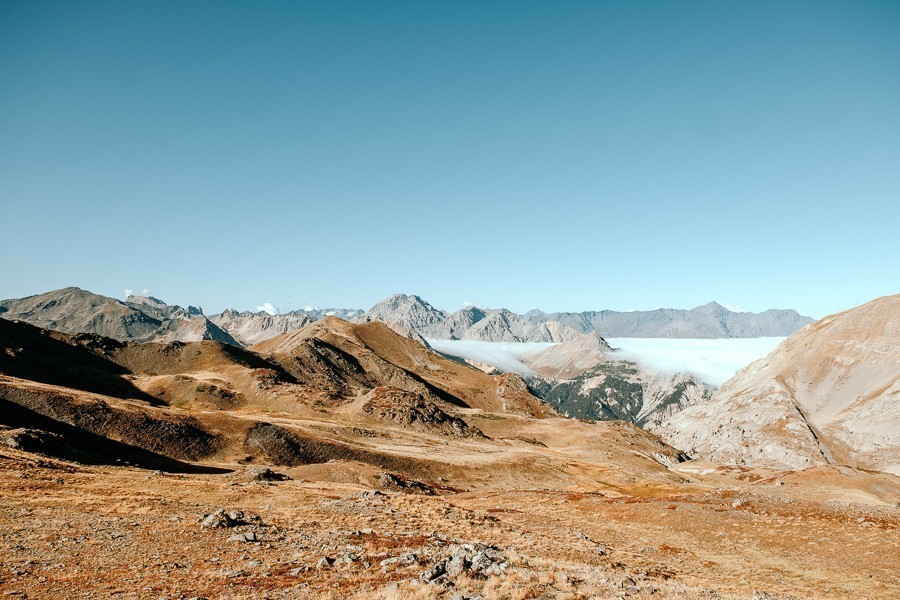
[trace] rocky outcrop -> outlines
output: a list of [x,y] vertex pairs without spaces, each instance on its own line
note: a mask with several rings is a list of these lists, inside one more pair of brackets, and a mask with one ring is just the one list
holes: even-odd
[[797,468],[830,463],[850,464],[900,474],[900,295],[882,298],[809,325],[786,340],[772,353],[742,370],[720,388],[709,403],[698,405],[675,416],[662,430],[664,437],[671,443],[692,454],[721,462],[782,468]]

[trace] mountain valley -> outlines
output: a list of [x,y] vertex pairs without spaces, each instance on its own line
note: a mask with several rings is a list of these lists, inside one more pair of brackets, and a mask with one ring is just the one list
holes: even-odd
[[[69,288],[50,298],[3,301],[0,337],[0,532],[0,591],[18,596],[69,597],[90,590],[104,597],[138,590],[151,597],[272,597],[374,598],[677,597],[687,598],[892,597],[900,593],[894,558],[900,550],[900,479],[890,471],[896,462],[897,297],[886,298],[801,328],[765,358],[745,369],[719,389],[689,374],[653,372],[625,359],[594,330],[521,356],[530,374],[504,372],[436,351],[422,337],[452,320],[451,336],[486,320],[447,315],[439,320],[415,302],[398,307],[408,318],[384,324],[370,314],[324,315],[226,312],[206,318],[200,309],[172,307],[143,296],[119,302]],[[782,420],[783,407],[792,405],[799,416]],[[790,458],[809,448],[807,462]]]

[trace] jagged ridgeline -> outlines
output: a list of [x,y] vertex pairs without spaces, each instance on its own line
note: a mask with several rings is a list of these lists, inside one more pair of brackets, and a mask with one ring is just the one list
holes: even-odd
[[508,310],[468,307],[452,313],[437,309],[417,296],[400,294],[389,297],[368,310],[328,308],[305,308],[282,314],[229,310],[207,317],[200,308],[169,305],[156,298],[132,295],[122,301],[72,287],[24,298],[0,301],[0,316],[67,333],[94,333],[125,341],[188,341],[213,340],[240,346],[248,346],[303,327],[326,316],[335,316],[355,322],[380,321],[393,327],[415,332],[425,338],[474,340],[500,342],[566,342],[591,331],[605,337],[725,338],[734,337],[786,336],[813,320],[792,310],[769,310],[759,313],[732,312],[715,302],[689,310],[667,309],[629,312],[599,311],[545,313],[537,309],[520,315]]

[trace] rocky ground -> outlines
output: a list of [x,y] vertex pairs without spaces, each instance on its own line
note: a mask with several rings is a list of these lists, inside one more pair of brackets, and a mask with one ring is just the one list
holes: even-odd
[[[834,487],[826,494],[817,493],[815,474],[782,473],[769,479],[747,469],[719,468],[711,476],[731,485],[701,486],[687,471],[684,489],[658,485],[589,492],[531,489],[427,494],[348,483],[316,481],[315,466],[269,472],[258,467],[237,469],[227,474],[173,474],[123,467],[86,467],[5,448],[0,453],[0,592],[8,597],[55,598],[90,597],[157,598],[608,598],[633,597],[728,598],[900,598],[900,508],[889,504],[834,500]],[[336,462],[326,465],[332,474],[356,470],[360,465]]]

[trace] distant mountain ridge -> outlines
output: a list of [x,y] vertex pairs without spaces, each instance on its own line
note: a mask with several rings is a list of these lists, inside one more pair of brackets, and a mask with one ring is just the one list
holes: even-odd
[[770,309],[760,313],[736,312],[714,302],[691,309],[658,309],[650,311],[621,312],[608,310],[597,311],[545,313],[539,310],[532,310],[522,315],[503,309],[465,308],[451,314],[436,308],[416,295],[396,294],[377,304],[360,316],[357,321],[378,321],[414,330],[426,338],[445,339],[465,339],[498,342],[568,342],[585,333],[595,333],[605,338],[629,337],[678,338],[713,338],[786,337],[815,320],[790,309]]
[[38,326],[68,333],[94,333],[124,341],[189,341],[212,340],[239,346],[248,346],[297,329],[330,315],[358,323],[380,321],[408,336],[411,332],[427,339],[459,339],[498,342],[569,342],[588,332],[605,338],[628,337],[710,338],[787,336],[814,320],[791,310],[769,310],[759,313],[734,312],[714,302],[691,310],[669,309],[630,312],[598,311],[545,313],[535,309],[521,315],[505,309],[490,309],[471,306],[452,313],[438,309],[416,295],[394,294],[364,312],[358,309],[312,308],[276,314],[228,309],[217,315],[206,316],[199,307],[170,305],[154,297],[131,295],[124,301],[70,287],[24,298],[0,301],[0,317],[25,321]]

